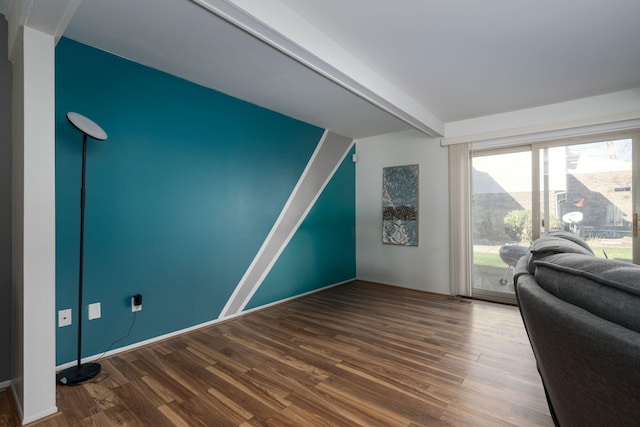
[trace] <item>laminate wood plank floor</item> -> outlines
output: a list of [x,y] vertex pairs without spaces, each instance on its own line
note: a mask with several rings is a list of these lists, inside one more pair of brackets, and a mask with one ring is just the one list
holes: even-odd
[[11,427],[15,426],[19,424],[19,416],[15,408],[15,404],[9,388],[4,389],[0,390],[0,427]]
[[553,426],[530,346],[517,308],[356,281],[326,290],[173,338],[101,360],[103,371],[94,381],[73,387],[57,386],[57,401],[59,413],[32,425],[39,427],[79,426],[417,426]]

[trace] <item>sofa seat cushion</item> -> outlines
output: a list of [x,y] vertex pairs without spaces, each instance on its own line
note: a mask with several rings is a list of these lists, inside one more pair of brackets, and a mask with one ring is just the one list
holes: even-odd
[[542,288],[559,298],[590,312],[595,315],[633,330],[640,332],[640,267],[626,262],[621,261],[600,259],[590,255],[567,253],[548,255],[543,259],[535,261],[535,279]]

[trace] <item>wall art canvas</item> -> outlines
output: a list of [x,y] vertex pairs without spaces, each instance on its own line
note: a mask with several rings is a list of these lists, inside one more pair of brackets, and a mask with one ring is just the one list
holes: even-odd
[[402,166],[388,167],[383,168],[383,243],[397,245],[418,246],[418,191],[419,165],[406,165]]

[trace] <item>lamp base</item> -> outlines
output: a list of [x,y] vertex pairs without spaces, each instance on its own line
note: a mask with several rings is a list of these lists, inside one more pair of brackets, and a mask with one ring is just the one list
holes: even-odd
[[58,383],[62,385],[72,385],[80,383],[95,377],[101,370],[101,365],[97,363],[85,363],[65,369],[59,372],[56,377]]

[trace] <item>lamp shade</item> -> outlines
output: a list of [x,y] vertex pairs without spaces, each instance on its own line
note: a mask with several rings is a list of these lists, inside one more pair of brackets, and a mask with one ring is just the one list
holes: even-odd
[[81,132],[96,140],[103,141],[107,139],[107,133],[97,124],[90,119],[85,116],[78,113],[72,112],[68,112],[66,116],[69,122],[77,129]]

